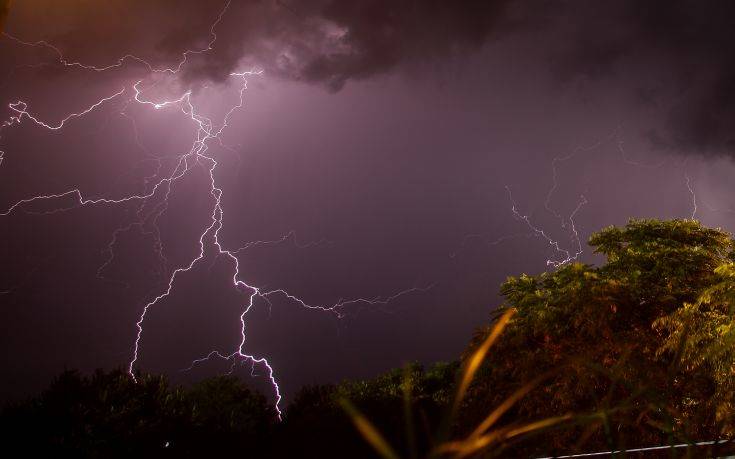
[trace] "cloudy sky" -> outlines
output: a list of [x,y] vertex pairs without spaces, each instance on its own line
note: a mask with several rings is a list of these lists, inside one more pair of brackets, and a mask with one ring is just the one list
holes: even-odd
[[12,4],[0,42],[0,152],[0,311],[3,323],[1,364],[7,375],[0,388],[4,400],[37,391],[63,368],[128,367],[138,351],[133,367],[187,381],[231,370],[271,395],[267,367],[244,356],[267,358],[286,400],[303,384],[370,376],[408,361],[429,362],[454,358],[499,302],[498,285],[509,275],[540,272],[574,257],[589,264],[598,261],[584,243],[592,231],[636,217],[699,219],[707,225],[735,229],[732,204],[735,140],[735,9],[730,2],[658,1],[597,1],[240,0],[203,2],[191,0],[25,1]]

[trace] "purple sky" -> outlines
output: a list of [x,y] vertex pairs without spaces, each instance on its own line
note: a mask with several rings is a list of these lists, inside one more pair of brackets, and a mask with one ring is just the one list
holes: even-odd
[[[198,129],[179,104],[157,110],[132,99],[137,80],[145,98],[158,101],[176,99],[190,89],[194,109],[219,125],[236,101],[244,80],[229,74],[256,69],[263,73],[247,77],[243,107],[230,115],[227,127],[174,183],[158,222],[135,226],[138,202],[79,205],[74,195],[25,203],[0,218],[0,301],[4,378],[0,391],[5,399],[39,390],[61,369],[127,366],[133,355],[137,321],[146,304],[165,292],[174,269],[187,266],[199,253],[198,239],[211,222],[213,205],[206,156],[218,161],[213,176],[222,193],[223,225],[218,238],[224,250],[234,250],[254,241],[278,241],[238,251],[239,280],[267,291],[282,288],[311,305],[331,306],[343,299],[387,297],[417,287],[385,304],[349,303],[335,313],[309,309],[279,294],[258,298],[246,316],[246,353],[268,358],[286,399],[304,384],[367,376],[415,360],[425,362],[454,358],[499,301],[498,286],[506,276],[547,270],[546,261],[565,258],[514,213],[509,188],[518,213],[569,252],[577,252],[569,215],[584,245],[580,261],[595,262],[584,242],[592,231],[636,217],[696,218],[708,225],[735,228],[735,211],[731,210],[735,117],[732,6],[697,8],[695,2],[599,2],[570,2],[256,1],[233,1],[216,26],[217,39],[206,52],[190,54],[177,74],[154,72],[133,57],[103,72],[68,64],[107,67],[130,53],[156,68],[176,68],[184,50],[205,49],[224,3],[163,0],[94,2],[16,1],[0,42],[2,122],[18,115],[7,104],[24,100],[30,114],[51,125],[125,88],[125,92],[58,130],[45,129],[26,116],[0,129],[0,214],[22,199],[78,189],[84,198],[118,199],[142,193],[174,171],[177,160],[190,150]],[[233,286],[234,261],[205,239],[205,256],[188,271],[176,276],[171,293],[154,304],[145,315],[136,367],[186,381],[226,371],[236,362],[236,373],[250,379],[251,364],[216,358],[180,372],[211,351],[231,354],[241,343],[240,317],[252,292]],[[142,207],[143,214],[163,209],[164,193],[156,193]],[[264,366],[255,364],[254,384],[267,392]],[[46,44],[21,44],[46,40],[63,54],[65,62]]]

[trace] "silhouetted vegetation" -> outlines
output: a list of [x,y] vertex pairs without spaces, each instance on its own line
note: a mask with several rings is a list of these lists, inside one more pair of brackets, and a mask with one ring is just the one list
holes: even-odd
[[[507,301],[493,312],[486,328],[479,329],[458,361],[426,368],[414,364],[368,380],[304,387],[287,408],[281,422],[265,398],[232,377],[215,377],[187,388],[170,386],[163,377],[140,376],[137,382],[121,371],[83,376],[71,371],[61,375],[38,397],[5,408],[1,416],[4,441],[30,452],[95,457],[130,456],[207,456],[234,451],[249,457],[359,458],[366,457],[524,457],[730,439],[735,431],[735,243],[728,233],[687,220],[634,220],[622,228],[610,227],[592,236],[589,244],[607,259],[600,267],[573,263],[537,276],[510,277],[500,288]],[[703,450],[692,447],[663,452],[666,456],[703,455]]]
[[170,386],[164,377],[141,376],[136,383],[127,373],[118,370],[108,373],[99,371],[87,378],[72,370],[61,374],[41,396],[22,403],[6,407],[2,415],[2,430],[7,443],[14,444],[30,454],[63,454],[80,457],[128,457],[133,454],[161,454],[176,457],[183,453],[197,456],[234,451],[246,448],[256,454],[263,452],[261,438],[269,438],[276,417],[273,409],[262,395],[253,392],[235,378],[221,377],[210,379],[187,389]]

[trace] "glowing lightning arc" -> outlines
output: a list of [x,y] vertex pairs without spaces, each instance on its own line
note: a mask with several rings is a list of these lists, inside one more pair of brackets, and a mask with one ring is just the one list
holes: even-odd
[[[214,350],[204,358],[194,360],[190,368],[205,360],[216,357],[232,361],[234,366],[237,360],[246,361],[264,367],[275,396],[275,408],[280,419],[282,394],[272,365],[266,358],[245,352],[246,336],[245,318],[258,298],[270,303],[270,296],[280,295],[308,309],[317,309],[343,317],[342,308],[355,304],[384,305],[409,293],[425,291],[432,287],[412,287],[386,297],[343,299],[331,306],[314,306],[281,288],[265,291],[240,279],[238,252],[253,246],[275,241],[256,241],[232,251],[224,248],[219,239],[219,233],[223,226],[222,190],[217,184],[214,174],[219,162],[208,152],[210,142],[214,140],[222,145],[221,136],[233,114],[243,106],[248,77],[262,75],[260,70],[231,72],[230,77],[241,80],[238,96],[226,112],[218,127],[211,119],[199,113],[193,103],[191,88],[172,100],[151,100],[144,96],[143,80],[136,81],[130,87],[132,95],[125,105],[133,103],[156,110],[177,109],[193,122],[197,133],[189,151],[177,157],[177,161],[170,174],[157,178],[160,167],[153,176],[146,177],[145,184],[155,182],[147,191],[116,198],[86,198],[79,188],[21,199],[0,212],[0,216],[7,216],[37,201],[53,201],[72,197],[75,204],[41,212],[48,213],[62,212],[76,207],[95,205],[111,205],[135,202],[139,204],[136,220],[114,232],[108,246],[109,257],[97,271],[98,278],[114,257],[114,245],[120,232],[125,231],[136,225],[143,226],[149,219],[157,232],[156,221],[166,209],[173,183],[185,176],[191,169],[191,163],[204,165],[208,175],[208,192],[213,200],[209,224],[198,237],[199,250],[195,257],[183,265],[172,270],[163,291],[145,304],[136,323],[136,332],[131,359],[128,364],[128,372],[135,380],[135,365],[139,358],[145,318],[151,308],[169,296],[179,275],[191,270],[207,256],[207,248],[214,247],[217,256],[224,256],[232,262],[233,270],[231,281],[234,288],[246,294],[247,300],[240,317],[240,340],[236,349],[228,354]],[[59,64],[64,67],[73,67],[96,72],[102,72],[121,67],[129,61],[141,64],[150,72],[174,75],[183,69],[191,55],[201,54],[212,50],[217,39],[216,29],[231,4],[228,0],[209,29],[211,39],[204,48],[184,51],[176,66],[169,68],[157,68],[138,56],[126,54],[111,64],[101,67],[68,60],[59,48],[45,41],[29,42],[3,32],[5,37],[23,46],[42,47],[52,50],[57,56]],[[42,120],[38,115],[32,114],[26,102],[18,101],[8,105],[13,114],[0,125],[0,131],[27,120],[40,128],[57,131],[65,127],[67,123],[91,113],[111,100],[122,97],[128,89],[124,87],[118,91],[102,98],[86,108],[69,114],[56,123]],[[143,209],[150,199],[162,195],[162,202],[144,215]],[[163,258],[163,248],[157,235],[156,253]],[[0,166],[5,154],[0,150]]]

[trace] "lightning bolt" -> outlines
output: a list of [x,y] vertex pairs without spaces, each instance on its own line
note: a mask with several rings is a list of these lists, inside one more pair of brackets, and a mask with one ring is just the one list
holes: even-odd
[[24,40],[2,31],[2,35],[15,42],[21,45],[31,47],[40,47],[48,49],[55,53],[58,59],[59,64],[65,67],[78,68],[98,72],[102,72],[123,67],[127,61],[131,61],[141,64],[151,73],[162,73],[175,74],[181,71],[191,55],[196,55],[205,53],[212,50],[217,39],[217,35],[215,30],[224,17],[231,4],[231,0],[227,0],[216,19],[211,25],[209,31],[210,39],[206,46],[202,48],[193,50],[189,49],[183,51],[177,64],[173,67],[155,67],[146,60],[133,54],[127,54],[119,58],[113,63],[103,66],[97,66],[67,59],[59,48],[45,40],[41,40],[33,42]]
[[[266,357],[246,352],[246,316],[258,299],[270,304],[270,298],[279,295],[307,309],[331,313],[343,318],[345,308],[361,304],[376,306],[382,306],[411,293],[428,291],[432,286],[412,287],[385,297],[341,299],[331,306],[313,305],[283,289],[264,290],[241,279],[240,264],[237,254],[256,246],[272,245],[292,240],[297,247],[309,247],[327,242],[321,241],[304,245],[296,244],[294,231],[275,241],[252,241],[232,251],[224,247],[219,238],[225,215],[222,203],[223,191],[216,181],[217,159],[208,152],[210,143],[214,141],[227,149],[221,138],[233,114],[243,107],[248,78],[262,75],[262,70],[255,69],[230,73],[230,78],[240,82],[238,95],[218,125],[210,118],[198,112],[192,99],[193,89],[185,90],[178,98],[158,100],[148,98],[142,80],[103,97],[89,107],[70,113],[57,122],[47,121],[31,112],[27,102],[17,101],[9,104],[12,115],[0,125],[0,131],[28,120],[42,130],[60,131],[69,123],[93,112],[114,99],[122,99],[124,94],[133,94],[125,102],[120,114],[131,121],[136,143],[139,148],[146,150],[140,142],[135,120],[124,112],[131,103],[154,110],[179,110],[195,127],[195,138],[187,152],[175,158],[175,165],[169,173],[161,176],[161,158],[148,158],[158,163],[156,172],[144,178],[144,188],[142,192],[121,197],[85,197],[79,188],[21,199],[8,207],[0,216],[6,216],[22,210],[28,212],[29,205],[39,202],[66,200],[72,203],[35,213],[50,214],[84,206],[135,203],[137,207],[134,220],[114,231],[107,247],[107,258],[97,271],[97,276],[104,279],[104,270],[114,261],[114,248],[121,234],[136,228],[147,234],[153,234],[155,241],[155,250],[164,271],[167,263],[157,224],[158,218],[166,212],[173,184],[187,175],[195,165],[203,167],[208,175],[207,191],[212,200],[209,224],[199,233],[197,254],[186,263],[172,270],[162,291],[145,304],[135,324],[136,333],[128,368],[129,375],[135,380],[136,364],[139,360],[146,316],[152,308],[170,296],[180,275],[190,271],[208,256],[225,257],[232,265],[231,285],[238,291],[242,292],[246,299],[240,318],[240,342],[232,352],[212,351],[205,357],[193,361],[190,368],[210,358],[221,358],[232,362],[232,369],[238,362],[251,363],[254,375],[256,367],[263,368],[273,391],[276,410],[280,419],[282,395],[273,366]],[[58,64],[65,68],[77,68],[94,72],[104,72],[121,68],[128,63],[139,63],[151,74],[174,76],[183,69],[191,56],[212,51],[217,39],[216,29],[230,6],[227,0],[210,29],[210,40],[204,48],[184,51],[174,67],[156,67],[144,59],[133,54],[126,54],[108,65],[97,66],[67,59],[58,47],[44,40],[32,42],[4,33],[5,37],[22,46],[50,49],[58,59]],[[0,165],[5,152],[0,151]]]
[[[562,247],[560,241],[553,238],[543,229],[532,223],[530,216],[521,212],[518,205],[513,196],[510,186],[506,185],[505,189],[511,204],[511,211],[514,217],[526,225],[531,232],[521,235],[526,236],[530,234],[543,239],[552,247],[557,255],[557,258],[550,258],[546,260],[546,265],[558,268],[570,262],[578,260],[583,253],[583,243],[575,222],[575,218],[585,205],[589,203],[584,192],[579,195],[579,200],[570,215],[565,217],[551,206],[551,201],[559,185],[558,174],[558,165],[574,158],[580,153],[592,151],[611,138],[617,138],[619,127],[617,127],[610,135],[597,141],[587,147],[581,146],[576,148],[567,155],[554,157],[551,162],[551,168],[552,184],[547,193],[544,202],[544,208],[560,222],[561,228],[568,231],[572,244],[576,248],[568,249]],[[499,238],[495,243],[496,244],[519,235],[510,235]]]
[[[558,166],[574,158],[581,153],[588,152],[596,149],[606,142],[614,142],[619,153],[620,161],[627,165],[642,168],[659,168],[668,163],[668,158],[655,163],[644,163],[631,159],[626,152],[621,135],[621,126],[617,126],[609,135],[587,146],[579,146],[567,155],[554,157],[551,162],[551,172],[552,184],[547,193],[544,202],[544,208],[559,221],[560,227],[568,232],[573,248],[564,248],[559,240],[554,239],[547,231],[533,223],[530,216],[521,212],[518,205],[513,196],[510,186],[505,187],[511,206],[511,211],[515,219],[522,221],[531,232],[506,235],[502,236],[491,242],[487,242],[488,245],[496,245],[513,238],[534,236],[544,239],[553,249],[557,256],[546,260],[546,265],[557,268],[576,260],[583,254],[583,244],[576,224],[575,218],[585,205],[589,204],[585,191],[579,195],[579,199],[576,206],[568,216],[563,215],[552,207],[551,201],[560,184],[558,176]],[[692,198],[692,208],[691,219],[695,218],[698,211],[698,199],[692,181],[684,168],[685,184]],[[469,234],[464,237],[461,247],[470,239],[481,237],[481,234]],[[709,210],[726,211],[712,208],[703,203]],[[451,258],[455,258],[457,251],[450,254]]]
[[237,253],[259,246],[266,246],[279,245],[290,241],[293,245],[295,247],[299,249],[306,249],[323,245],[331,245],[333,242],[323,238],[319,240],[301,244],[296,239],[296,232],[292,230],[280,238],[273,240],[260,240],[247,242],[242,246],[232,252]]
[[691,196],[692,200],[692,211],[690,217],[691,220],[696,220],[696,215],[698,210],[697,197],[696,193],[694,189],[687,171],[685,170],[684,174],[685,180],[685,184]]
[[547,259],[546,264],[555,268],[557,268],[578,259],[583,252],[582,243],[574,221],[576,215],[588,201],[582,193],[578,204],[568,218],[570,230],[576,249],[571,250],[562,248],[559,242],[548,235],[543,229],[536,226],[530,221],[530,216],[523,214],[518,210],[518,206],[513,197],[510,187],[505,186],[511,205],[511,211],[515,217],[525,223],[532,232],[536,235],[543,238],[563,258],[559,259]]

